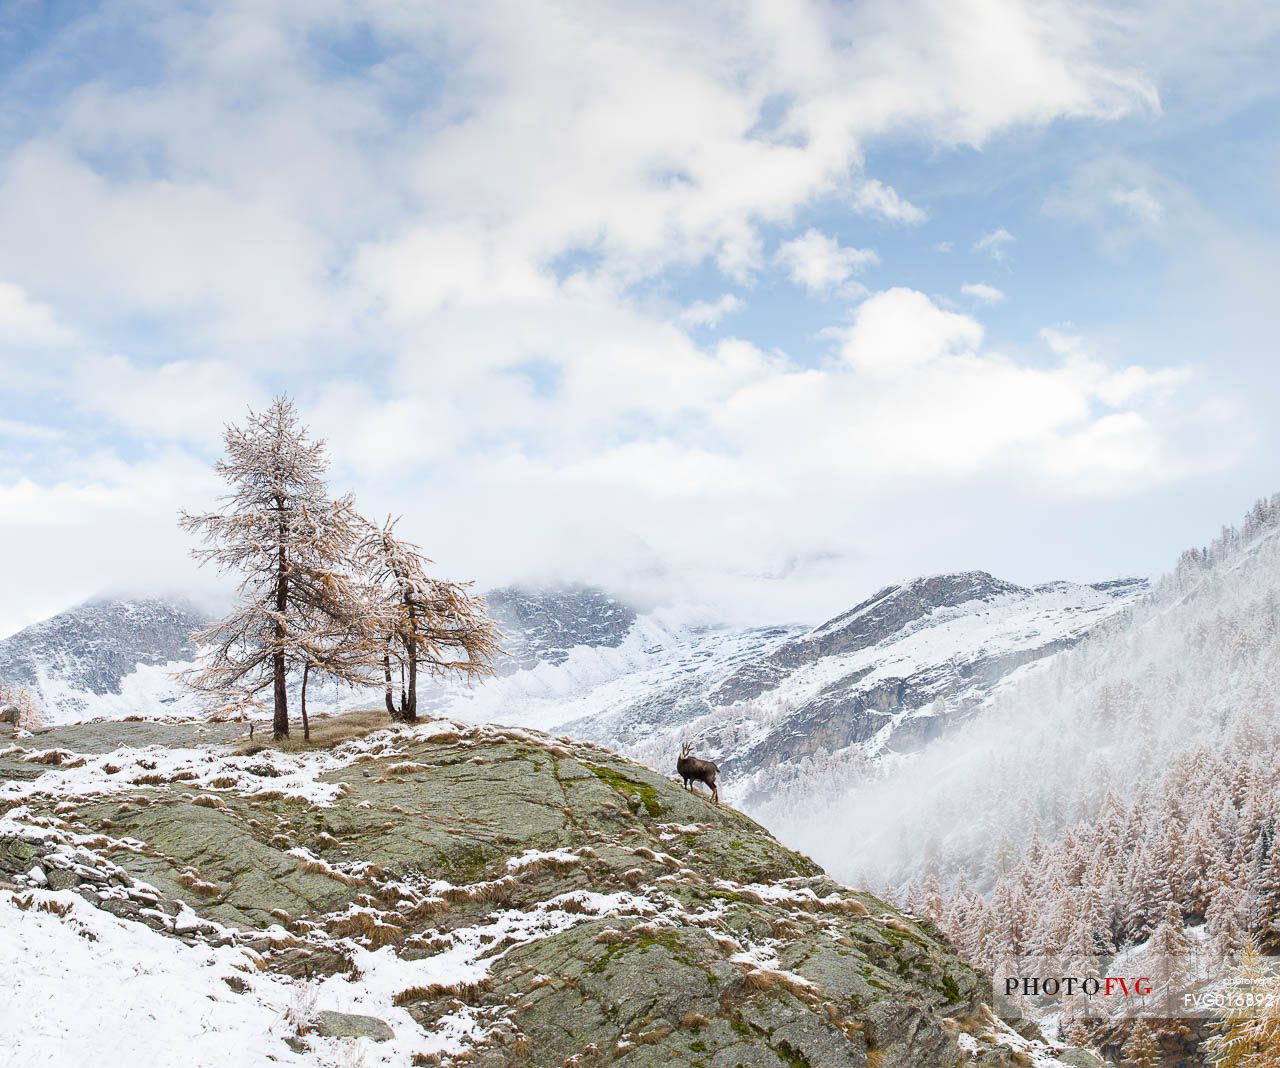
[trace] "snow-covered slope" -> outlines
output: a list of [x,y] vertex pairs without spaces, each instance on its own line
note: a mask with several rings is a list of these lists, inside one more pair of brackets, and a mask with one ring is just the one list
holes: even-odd
[[98,599],[67,610],[0,641],[0,681],[21,685],[35,692],[45,721],[56,723],[101,716],[117,718],[135,712],[182,711],[191,701],[171,676],[192,657],[188,636],[206,621],[204,612],[180,600],[147,599]]
[[[982,707],[995,691],[1081,639],[1090,630],[1128,605],[1146,585],[1140,578],[1085,586],[1060,581],[1026,589],[982,572],[967,572],[919,579],[882,590],[854,608],[803,634],[778,630],[745,635],[695,636],[695,647],[709,646],[697,669],[672,672],[664,681],[656,666],[630,686],[618,684],[592,715],[564,724],[569,732],[621,747],[638,758],[663,767],[681,739],[693,739],[700,753],[720,762],[727,796],[750,805],[759,793],[775,794],[782,782],[839,766],[841,778],[856,774],[867,760],[881,761],[922,747],[948,726]],[[735,645],[738,657],[716,657],[711,650]],[[617,696],[629,688],[636,696],[627,702]]]
[[[722,766],[726,796],[752,807],[802,785],[820,768],[830,783],[858,778],[870,762],[882,766],[922,746],[984,704],[997,689],[1015,680],[1126,606],[1146,583],[1136,579],[1091,586],[1057,582],[1027,589],[977,571],[923,578],[886,589],[813,630],[795,626],[720,628],[663,610],[643,614],[593,587],[503,588],[486,595],[507,650],[495,677],[480,684],[448,683],[422,693],[423,711],[558,730],[616,747],[662,770],[685,737]],[[204,620],[191,606],[158,600],[94,601],[0,641],[0,681],[18,682],[37,691],[47,721],[197,712],[197,703],[171,677],[191,656],[186,636]],[[309,700],[318,711],[381,704],[381,694],[313,685]]]

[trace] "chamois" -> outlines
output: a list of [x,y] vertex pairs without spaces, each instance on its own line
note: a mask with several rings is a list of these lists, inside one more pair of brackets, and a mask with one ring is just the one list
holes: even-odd
[[710,788],[712,800],[718,805],[718,768],[716,763],[691,757],[692,745],[686,742],[682,747],[676,770],[681,777],[686,789],[693,790],[693,782],[702,782]]

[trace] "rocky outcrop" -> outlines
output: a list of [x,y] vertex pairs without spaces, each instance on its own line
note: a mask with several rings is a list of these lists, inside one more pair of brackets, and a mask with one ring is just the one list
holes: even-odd
[[871,896],[844,888],[748,818],[597,746],[520,730],[436,722],[376,732],[326,753],[238,752],[228,744],[236,727],[120,722],[57,730],[0,750],[0,880],[22,889],[26,909],[71,888],[89,903],[189,943],[250,947],[259,966],[252,977],[227,979],[231,997],[250,997],[263,982],[303,983],[319,1012],[299,1012],[285,1054],[322,1057],[324,1036],[359,1016],[362,1033],[417,1063],[700,1065],[1011,1065],[1051,1059],[1049,1048],[1015,1033],[991,1014],[989,980],[962,961],[935,928]]

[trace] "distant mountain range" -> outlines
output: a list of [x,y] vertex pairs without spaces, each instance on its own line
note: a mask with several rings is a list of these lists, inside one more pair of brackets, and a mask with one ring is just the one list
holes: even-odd
[[[190,665],[195,654],[188,637],[209,621],[208,614],[182,599],[102,599],[78,605],[0,641],[0,681],[20,684],[35,692],[47,722],[58,723],[92,718],[196,712],[196,702],[172,675]],[[635,611],[601,590],[583,585],[532,590],[506,586],[485,596],[502,633],[503,653],[494,665],[500,677],[527,672],[543,664],[562,665],[575,650],[620,646],[636,623]],[[318,688],[312,694],[318,705],[367,705],[374,699],[367,692]],[[436,704],[451,698],[447,690],[436,694]]]
[[[444,685],[424,696],[426,707],[464,718],[527,724],[609,744],[664,770],[682,739],[721,764],[727,797],[748,805],[783,782],[835,767],[841,780],[917,749],[985,704],[997,690],[1065,648],[1123,609],[1147,587],[1141,578],[1085,585],[1061,582],[1026,588],[977,571],[928,577],[889,587],[816,628],[785,626],[734,628],[692,624],[659,613],[641,613],[599,588],[581,585],[546,588],[505,587],[486,594],[505,646],[496,678],[476,686]],[[195,702],[171,677],[193,657],[187,636],[205,622],[204,613],[181,601],[143,599],[90,601],[0,641],[0,679],[33,688],[48,721],[196,712]],[[376,693],[338,690],[315,693],[319,707],[377,704]]]

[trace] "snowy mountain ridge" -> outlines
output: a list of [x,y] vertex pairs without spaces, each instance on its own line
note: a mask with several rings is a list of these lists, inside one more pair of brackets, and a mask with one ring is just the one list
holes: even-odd
[[46,719],[57,722],[100,717],[117,718],[136,712],[172,712],[195,711],[190,696],[170,676],[192,660],[189,635],[207,621],[208,614],[184,600],[155,598],[121,599],[97,598],[27,627],[0,642],[0,681],[21,685],[33,691]]
[[1130,605],[1148,585],[1140,578],[1086,585],[1058,581],[1025,588],[978,571],[931,576],[883,589],[857,606],[806,632],[777,632],[734,665],[709,661],[699,670],[647,688],[631,702],[563,725],[568,732],[620,747],[633,756],[660,767],[682,740],[693,740],[700,752],[721,764],[728,796],[751,807],[763,794],[777,795],[779,786],[808,779],[821,764],[844,779],[918,749],[989,702],[996,691],[1024,676]]

